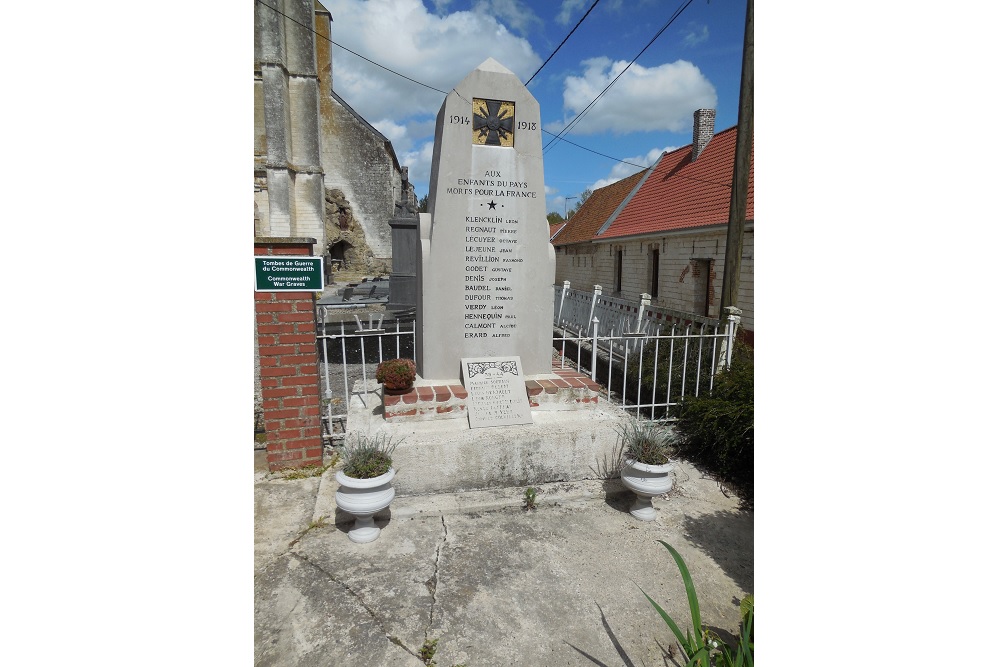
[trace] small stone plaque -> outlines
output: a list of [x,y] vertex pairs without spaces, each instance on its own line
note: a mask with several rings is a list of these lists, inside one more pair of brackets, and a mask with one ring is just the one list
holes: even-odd
[[464,385],[468,393],[468,410],[470,426],[472,428],[534,423],[533,422],[527,395],[520,357],[500,357],[461,358]]

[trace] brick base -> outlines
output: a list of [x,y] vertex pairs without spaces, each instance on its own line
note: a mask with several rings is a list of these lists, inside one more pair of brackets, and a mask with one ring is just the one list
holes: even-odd
[[[407,393],[396,395],[383,395],[384,416],[387,421],[394,422],[415,420],[466,418],[468,393],[462,385],[415,386]],[[532,410],[549,410],[568,411],[597,408],[600,385],[587,376],[570,369],[553,370],[552,377],[525,380],[525,388]]]
[[[277,292],[255,291],[256,338],[264,424],[267,435],[267,464],[270,471],[317,465],[322,465],[322,443],[321,434],[318,363],[314,297],[312,292]],[[315,239],[259,239],[255,240],[255,255],[281,255],[300,256],[309,255]]]

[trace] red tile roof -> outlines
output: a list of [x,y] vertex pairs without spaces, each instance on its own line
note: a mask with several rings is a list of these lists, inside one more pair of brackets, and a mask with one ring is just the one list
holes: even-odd
[[[641,186],[631,197],[620,213],[602,234],[593,236],[593,240],[599,240],[728,223],[731,187],[736,141],[736,126],[715,134],[696,161],[691,162],[691,145],[686,146],[661,156],[653,171]],[[753,149],[751,143],[751,153],[746,220],[753,220]],[[566,236],[565,231],[560,237],[560,241]]]
[[550,241],[552,240],[553,236],[563,229],[566,223],[564,222],[557,223],[549,223],[550,231]]
[[566,222],[566,227],[552,243],[559,246],[590,241],[599,228],[603,225],[649,170],[646,169],[626,178],[594,191],[587,199],[576,213]]

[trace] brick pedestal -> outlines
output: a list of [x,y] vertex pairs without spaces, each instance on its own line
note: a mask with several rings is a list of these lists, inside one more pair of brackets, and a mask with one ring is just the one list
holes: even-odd
[[[467,416],[467,403],[468,393],[462,385],[427,385],[415,387],[408,392],[400,395],[383,395],[384,416],[386,421],[395,422],[411,420],[428,420],[462,418]],[[587,376],[569,369],[556,369],[550,378],[529,379],[524,382],[531,410],[569,411],[596,408],[600,386]]]
[[[322,445],[320,419],[320,401],[314,294],[307,292],[255,292],[255,308],[264,420],[267,437],[267,461],[270,471],[322,464]],[[255,255],[311,255],[315,240],[310,238],[255,238]]]

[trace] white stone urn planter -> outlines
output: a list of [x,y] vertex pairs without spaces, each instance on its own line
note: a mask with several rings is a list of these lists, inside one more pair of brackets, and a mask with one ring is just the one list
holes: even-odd
[[343,511],[356,517],[354,525],[348,534],[349,539],[356,543],[368,543],[377,539],[381,530],[374,523],[374,515],[389,506],[395,495],[395,489],[390,485],[396,473],[395,469],[390,467],[389,471],[380,476],[368,479],[360,479],[347,476],[342,470],[337,472],[335,478],[340,485],[335,495],[336,505]]
[[669,473],[673,470],[673,465],[669,463],[659,465],[647,464],[639,462],[634,459],[626,459],[621,472],[621,480],[626,487],[635,493],[637,498],[630,510],[630,514],[638,519],[645,521],[650,521],[656,518],[656,511],[651,504],[652,497],[667,493],[673,487],[673,480]]

